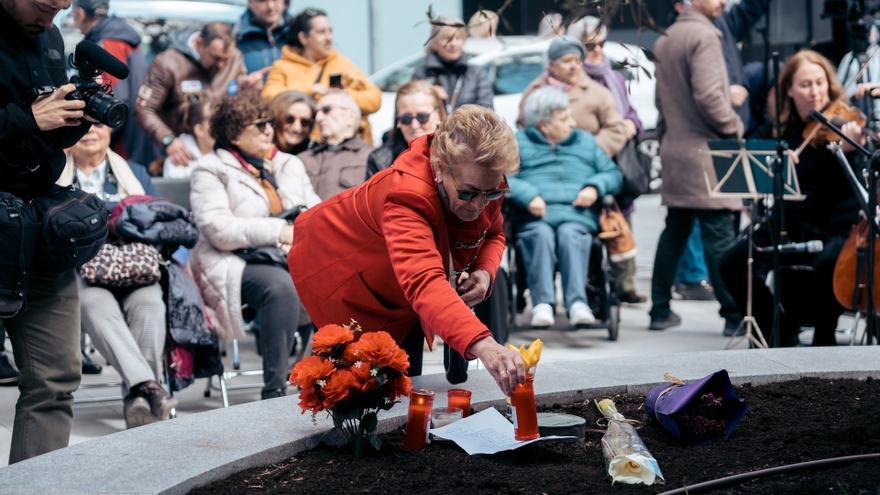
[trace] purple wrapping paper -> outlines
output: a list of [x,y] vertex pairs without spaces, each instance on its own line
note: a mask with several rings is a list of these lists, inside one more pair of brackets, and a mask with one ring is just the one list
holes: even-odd
[[735,406],[728,406],[728,415],[724,438],[727,439],[747,409],[744,399],[739,399],[730,381],[727,371],[722,369],[703,378],[683,385],[677,385],[669,383],[650,389],[646,397],[645,410],[647,415],[654,418],[676,438],[681,438],[682,434],[676,416],[685,409],[692,400],[697,399],[704,393],[712,392],[723,397],[726,403]]

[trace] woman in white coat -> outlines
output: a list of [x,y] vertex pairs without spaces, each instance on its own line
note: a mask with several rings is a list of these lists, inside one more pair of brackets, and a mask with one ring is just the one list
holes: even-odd
[[255,92],[243,92],[219,100],[211,119],[211,131],[216,141],[215,152],[201,157],[191,179],[191,202],[193,215],[200,232],[200,240],[191,255],[192,270],[219,334],[224,339],[243,338],[242,303],[255,308],[261,317],[259,345],[263,360],[264,384],[261,396],[265,399],[285,395],[289,370],[288,361],[299,317],[300,303],[285,265],[248,263],[235,252],[246,248],[277,247],[286,254],[293,240],[293,227],[280,214],[300,206],[310,207],[321,201],[314,192],[301,160],[273,149],[273,130],[268,106]]

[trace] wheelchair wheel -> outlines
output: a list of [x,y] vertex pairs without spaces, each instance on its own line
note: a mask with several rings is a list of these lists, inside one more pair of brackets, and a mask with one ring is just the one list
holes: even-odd
[[620,318],[620,304],[609,306],[607,322],[608,337],[610,341],[615,341],[618,339]]

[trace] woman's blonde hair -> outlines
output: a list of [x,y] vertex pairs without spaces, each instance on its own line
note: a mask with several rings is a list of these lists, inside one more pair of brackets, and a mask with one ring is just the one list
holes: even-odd
[[520,160],[517,143],[513,132],[503,119],[490,109],[469,103],[456,109],[446,120],[441,123],[434,135],[431,145],[431,164],[438,168],[456,168],[464,164],[472,163],[486,169],[511,174],[518,169]]
[[446,110],[443,100],[438,93],[436,87],[426,80],[413,80],[404,84],[397,90],[395,102],[395,122],[399,109],[398,105],[401,98],[407,96],[417,94],[425,94],[432,98],[434,107],[437,111],[441,121],[446,119]]
[[802,120],[797,113],[793,99],[788,94],[793,82],[793,78],[796,72],[807,63],[819,65],[825,73],[828,83],[828,95],[830,103],[846,97],[842,87],[836,76],[836,72],[829,60],[813,50],[805,49],[797,52],[788,59],[782,68],[776,97],[782,97],[780,120],[784,129]]

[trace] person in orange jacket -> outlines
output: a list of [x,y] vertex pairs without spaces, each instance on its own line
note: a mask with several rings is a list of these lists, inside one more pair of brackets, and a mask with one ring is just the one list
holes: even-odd
[[[381,104],[381,92],[353,62],[333,48],[332,26],[326,12],[319,9],[307,8],[290,20],[287,38],[287,46],[282,47],[282,57],[272,64],[263,92],[263,97],[269,99],[286,90],[301,91],[318,101],[332,86],[345,90],[357,103],[362,115],[361,136],[370,144],[372,139],[367,117],[378,110]],[[316,129],[312,139],[318,140]]]
[[517,383],[525,382],[525,369],[520,355],[499,344],[470,308],[488,297],[505,245],[500,205],[507,187],[504,176],[517,170],[519,158],[514,135],[502,118],[487,108],[466,104],[452,114],[434,134],[416,138],[391,166],[360,185],[336,195],[297,217],[294,227],[294,242],[288,258],[291,277],[304,305],[316,325],[343,324],[353,318],[366,330],[385,330],[410,353],[411,374],[420,374],[420,354],[424,338],[431,345],[436,334],[467,359],[479,358],[505,394],[509,395]]

